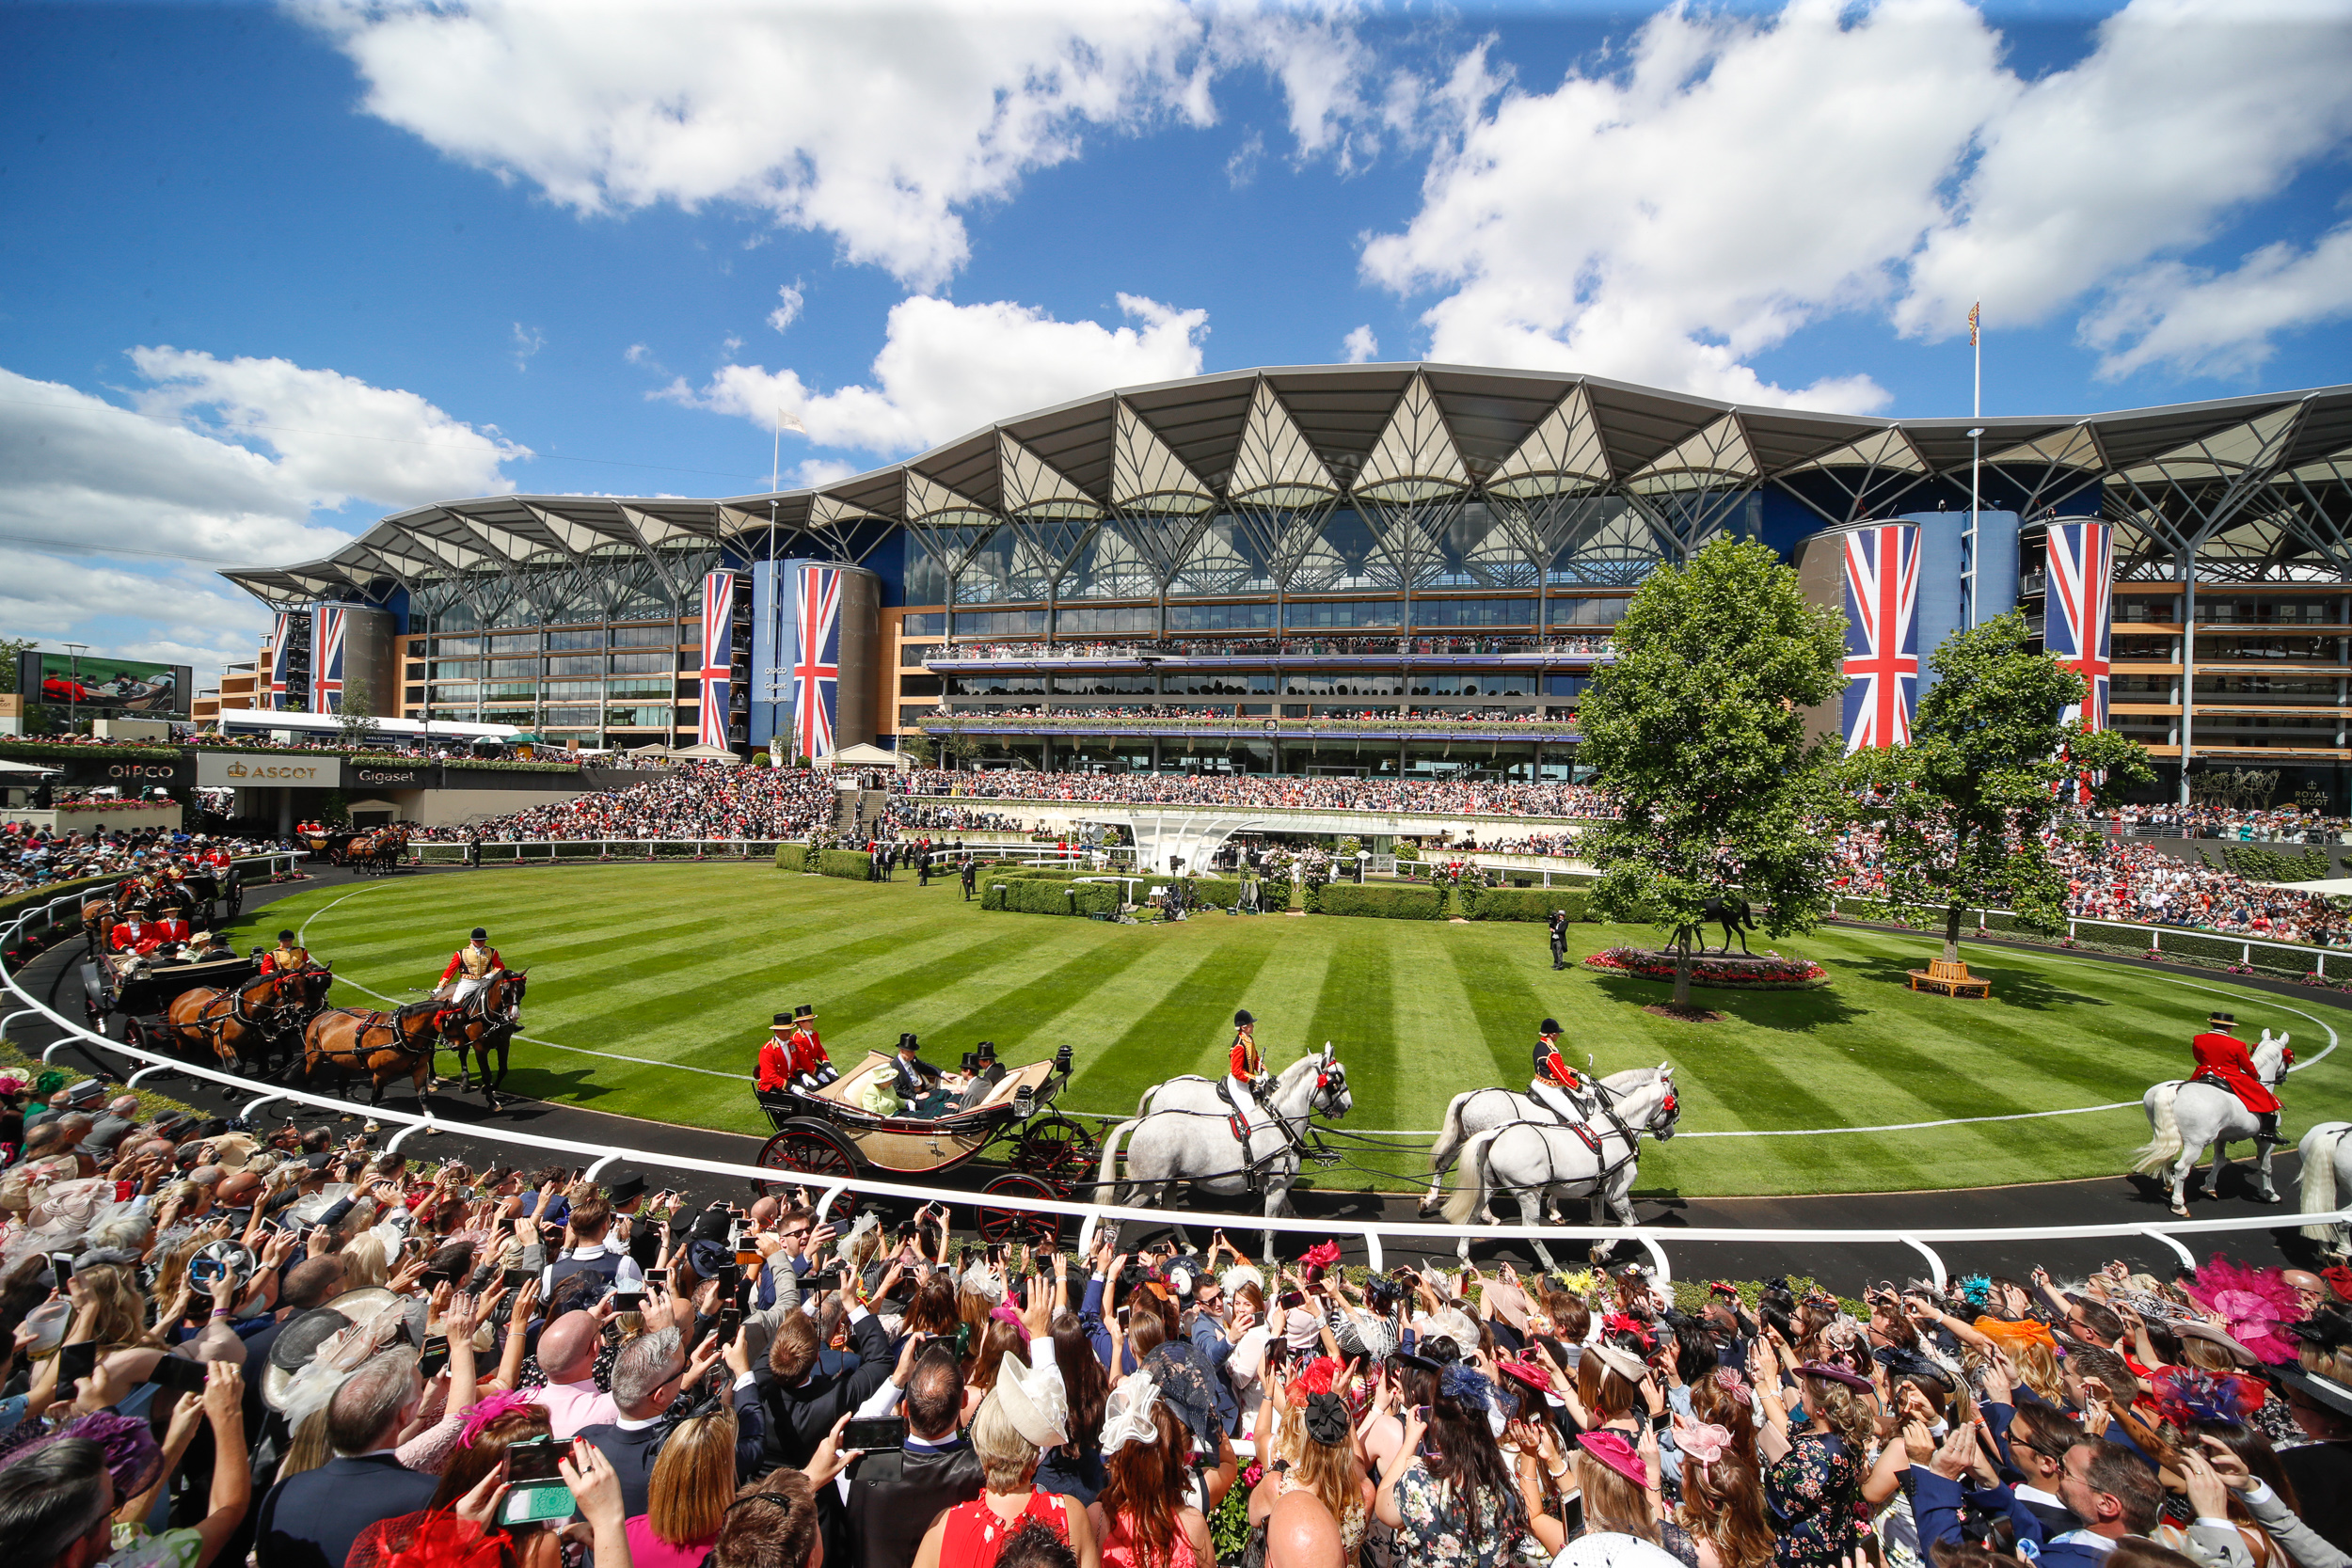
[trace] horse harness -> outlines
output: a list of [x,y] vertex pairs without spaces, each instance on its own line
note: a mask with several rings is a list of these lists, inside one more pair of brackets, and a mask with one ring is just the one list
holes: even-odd
[[[1566,1128],[1578,1136],[1597,1162],[1597,1168],[1593,1180],[1597,1189],[1605,1185],[1617,1172],[1634,1162],[1638,1153],[1639,1133],[1628,1126],[1614,1108],[1616,1094],[1597,1079],[1591,1079],[1596,1107],[1624,1142],[1625,1152],[1613,1162],[1603,1152],[1604,1136],[1595,1132],[1588,1122],[1566,1123]],[[1557,1183],[1560,1177],[1547,1139],[1547,1179],[1541,1185],[1548,1187]],[[1675,1102],[1671,1091],[1662,1110],[1671,1110]]]

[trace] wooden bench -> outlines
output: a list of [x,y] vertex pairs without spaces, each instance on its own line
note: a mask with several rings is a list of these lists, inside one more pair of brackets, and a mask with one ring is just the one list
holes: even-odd
[[1989,999],[1991,984],[1989,979],[1970,976],[1964,963],[1939,959],[1931,961],[1927,971],[1908,971],[1910,989],[1931,990],[1956,997],[1974,996]]

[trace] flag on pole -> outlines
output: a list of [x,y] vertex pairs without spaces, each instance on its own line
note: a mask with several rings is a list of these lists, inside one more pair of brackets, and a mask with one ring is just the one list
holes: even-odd
[[707,574],[703,590],[702,675],[697,731],[698,744],[724,747],[728,745],[733,637],[732,613],[735,577],[726,571]]
[[1844,584],[1848,623],[1843,718],[1848,753],[1866,748],[1887,748],[1909,743],[1920,666],[1916,608],[1920,557],[1915,525],[1887,524],[1854,530],[1845,536]]
[[779,431],[787,429],[805,435],[807,430],[802,420],[796,415],[780,407],[776,411],[776,427]]
[[816,759],[831,756],[835,750],[840,665],[841,570],[818,566],[799,567],[794,611],[795,650],[789,674],[793,709],[793,736],[798,754]]
[[1979,342],[1980,302],[1973,304],[1968,318],[1969,338],[1970,347],[1978,346]]

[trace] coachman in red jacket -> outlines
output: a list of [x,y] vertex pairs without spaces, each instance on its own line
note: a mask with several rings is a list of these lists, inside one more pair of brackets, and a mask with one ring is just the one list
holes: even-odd
[[2208,1018],[2208,1030],[2193,1037],[2192,1048],[2197,1067],[2191,1081],[2206,1081],[2233,1092],[2248,1111],[2257,1117],[2263,1137],[2277,1139],[2280,1103],[2263,1083],[2248,1044],[2233,1035],[2234,1015],[2217,1011]]

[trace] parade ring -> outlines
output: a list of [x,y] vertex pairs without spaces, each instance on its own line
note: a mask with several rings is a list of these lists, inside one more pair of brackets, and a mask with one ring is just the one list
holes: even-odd
[[[1220,1071],[1232,1006],[1250,1005],[1276,1064],[1332,1038],[1348,1065],[1358,1108],[1343,1128],[1382,1140],[1318,1184],[1397,1189],[1418,1180],[1426,1140],[1454,1092],[1488,1085],[1524,1085],[1533,1021],[1549,1011],[1566,1023],[1564,1049],[1602,1073],[1673,1060],[1685,1104],[1680,1137],[1644,1152],[1641,1187],[1698,1196],[1916,1191],[2121,1175],[2147,1131],[2138,1098],[2150,1084],[2187,1069],[2186,1041],[2214,1006],[2231,1006],[2249,1039],[2265,1027],[2297,1034],[2298,1075],[2287,1096],[2289,1137],[2330,1113],[2337,1033],[2319,1013],[2250,987],[2062,955],[1968,945],[1968,962],[1995,982],[1994,1002],[1960,1005],[1905,990],[1902,977],[1934,944],[1913,935],[1835,927],[1792,942],[1832,973],[1828,990],[1725,997],[1729,1020],[1697,1030],[1641,1014],[1655,986],[1550,967],[1541,927],[1348,919],[1277,920],[1206,915],[1168,929],[994,912],[963,902],[954,884],[862,884],[726,863],[568,867],[540,875],[444,874],[293,895],[246,922],[245,946],[289,924],[339,972],[339,1002],[409,1001],[429,986],[468,927],[480,922],[533,982],[508,1089],[533,1099],[745,1134],[763,1130],[746,1078],[770,1013],[810,1002],[837,1060],[913,1028],[945,1066],[985,1037],[1016,1065],[1072,1044],[1078,1069],[1062,1107],[1129,1116],[1142,1088],[1181,1072]],[[1570,963],[1626,936],[1619,927],[1572,927]]]

